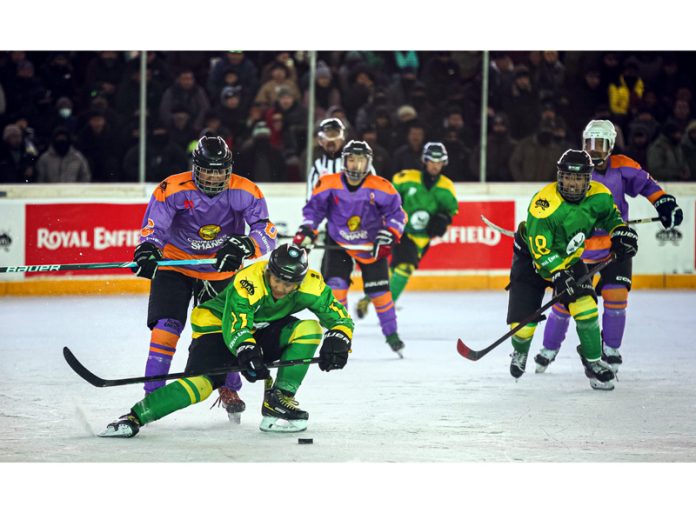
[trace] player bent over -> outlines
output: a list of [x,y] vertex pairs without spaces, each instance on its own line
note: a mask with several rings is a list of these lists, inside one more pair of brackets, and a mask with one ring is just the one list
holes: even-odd
[[[592,176],[592,180],[602,183],[610,190],[623,219],[627,221],[629,217],[629,207],[625,196],[643,196],[654,205],[664,228],[670,229],[681,224],[684,216],[674,197],[666,193],[638,163],[623,155],[611,155],[616,137],[616,130],[610,120],[592,120],[583,131],[583,148],[589,153],[595,166]],[[597,295],[601,295],[604,309],[602,319],[603,358],[616,373],[623,360],[619,350],[621,346],[626,322],[628,300],[632,279],[632,259],[613,262],[599,272],[601,278],[596,288]],[[535,357],[536,372],[543,372],[555,358],[566,335],[570,314],[562,305],[556,304],[549,313],[544,332],[543,347]],[[597,229],[586,243],[582,258],[590,269],[609,258],[611,243],[606,231]]]
[[[192,314],[193,339],[185,372],[201,372],[199,376],[180,379],[150,394],[133,406],[130,412],[111,423],[99,436],[128,438],[136,435],[142,425],[155,421],[173,412],[205,400],[213,391],[224,384],[224,375],[205,375],[206,370],[237,364],[243,369],[242,374],[248,381],[267,380],[267,391],[263,400],[261,431],[299,432],[306,429],[309,414],[300,408],[295,396],[309,368],[309,363],[279,368],[274,384],[265,363],[312,358],[321,342],[319,368],[325,371],[343,368],[347,362],[352,337],[353,323],[345,308],[337,301],[319,273],[308,269],[306,250],[290,245],[282,245],[273,251],[268,262],[255,263],[240,271],[223,293],[195,308]],[[320,320],[300,320],[291,314],[309,309]],[[320,324],[328,329],[323,336]]]
[[[581,150],[567,150],[557,163],[557,182],[549,184],[536,193],[529,204],[527,220],[516,231],[512,266],[510,276],[509,300],[507,321],[512,329],[541,306],[546,287],[553,286],[555,295],[563,293],[561,302],[575,320],[580,343],[578,350],[592,389],[613,390],[614,373],[609,365],[601,359],[601,338],[598,323],[597,298],[590,280],[581,284],[577,281],[588,272],[587,266],[581,259],[585,243],[596,228],[605,230],[610,236],[612,251],[620,261],[637,253],[637,234],[624,223],[609,191],[604,185],[591,180],[593,165],[589,154]],[[513,350],[509,372],[517,379],[524,374],[530,344],[538,322],[533,320],[512,337]]]

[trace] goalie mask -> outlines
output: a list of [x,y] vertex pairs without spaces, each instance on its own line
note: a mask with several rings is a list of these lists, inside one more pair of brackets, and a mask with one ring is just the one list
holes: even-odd
[[342,163],[343,171],[349,180],[356,183],[362,180],[370,171],[373,157],[373,151],[366,141],[362,141],[350,140],[343,149],[342,155]]
[[561,157],[557,163],[557,187],[560,194],[567,202],[578,203],[584,199],[589,189],[592,172],[594,168],[591,157],[586,151],[580,150],[567,150]]
[[193,179],[195,184],[202,192],[211,197],[216,195],[228,188],[229,180],[232,174],[232,162],[233,158],[232,153],[222,138],[218,137],[202,137],[199,141],[197,146],[192,153],[193,169]]
[[583,131],[583,149],[590,155],[595,166],[602,166],[608,158],[613,150],[617,134],[616,130],[612,122],[608,120],[591,120]]

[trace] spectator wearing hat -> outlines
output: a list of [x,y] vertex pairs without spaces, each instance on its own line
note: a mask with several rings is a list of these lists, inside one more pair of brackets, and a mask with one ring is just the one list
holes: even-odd
[[657,138],[649,147],[647,153],[647,168],[652,176],[659,181],[668,181],[687,180],[691,177],[689,168],[683,153],[682,142],[682,138],[684,133],[674,121],[667,120],[664,125],[661,133]]
[[[393,78],[386,91],[388,103],[392,105],[400,105],[408,103],[412,89],[418,83],[417,68],[408,66],[400,69],[398,74]],[[425,85],[421,83],[424,91],[425,89]]]
[[2,143],[0,146],[0,183],[27,183],[35,181],[35,165],[38,153],[34,145],[24,137],[22,129],[17,124],[10,124],[4,127],[2,135]]
[[[318,61],[315,76],[315,122],[325,118],[328,108],[332,105],[341,104],[341,93],[335,82],[331,71],[327,64],[322,61]],[[306,107],[309,103],[309,88],[306,89],[303,104]]]
[[27,119],[33,126],[40,115],[42,107],[50,107],[50,95],[48,91],[44,86],[40,79],[35,76],[35,69],[32,62],[26,59],[18,62],[14,79],[7,84],[7,90],[5,91],[7,98],[7,118],[12,119],[23,117]]
[[[168,129],[159,123],[151,132],[146,139],[145,164],[145,181],[159,183],[170,175],[189,170],[188,154],[170,140]],[[128,182],[137,182],[139,178],[139,141],[129,148],[124,158],[123,169],[123,179]]]
[[246,129],[245,123],[247,112],[242,108],[241,104],[242,86],[226,86],[222,91],[220,95],[220,103],[216,106],[215,111],[219,117],[222,124],[229,133],[232,140],[230,147],[239,147]]
[[288,75],[287,76],[290,80],[297,84],[298,78],[295,62],[289,51],[281,51],[275,53],[272,60],[263,66],[261,74],[261,83],[264,83],[272,79],[272,74],[274,66],[274,63],[281,63],[287,71]]
[[508,52],[497,51],[490,54],[489,77],[489,105],[496,111],[501,109],[502,105],[502,98],[508,96],[511,89],[514,78],[514,64]]
[[696,120],[692,120],[687,126],[681,143],[681,147],[684,158],[689,169],[690,177],[696,177]]
[[287,171],[284,157],[278,149],[272,147],[270,141],[271,131],[264,121],[260,121],[252,128],[251,140],[241,151],[235,172],[257,183],[270,182],[287,182]]
[[391,154],[392,154],[399,145],[399,139],[393,124],[392,118],[389,111],[386,107],[378,107],[375,111],[374,123],[377,134],[377,142],[383,147]]
[[393,107],[389,102],[389,100],[385,90],[380,88],[374,90],[367,103],[363,104],[358,110],[356,114],[355,125],[357,130],[360,131],[366,127],[374,123],[377,109],[381,108],[392,111]]
[[262,85],[255,98],[255,102],[262,103],[268,107],[272,107],[275,103],[281,91],[289,91],[296,101],[300,100],[301,96],[296,82],[289,78],[289,72],[286,66],[279,62],[273,62],[270,70],[271,74],[271,78]]
[[283,88],[279,91],[278,97],[272,109],[268,113],[266,122],[273,130],[272,119],[277,113],[281,115],[280,124],[276,115],[276,125],[282,128],[282,135],[284,150],[284,154],[286,158],[297,157],[301,151],[306,145],[306,135],[308,114],[306,108],[297,101],[289,89]]
[[629,127],[628,143],[624,152],[625,155],[640,163],[647,163],[647,150],[651,140],[650,136],[651,132],[649,125],[640,121],[635,121]]
[[535,82],[539,97],[542,102],[556,102],[560,99],[562,90],[565,84],[565,68],[563,64],[560,60],[558,51],[545,51],[541,53],[541,58],[538,67],[535,71],[533,81]]
[[391,181],[393,175],[398,172],[405,169],[420,169],[422,152],[425,141],[425,127],[414,119],[411,122],[406,133],[406,143],[398,148],[394,153],[392,162],[392,166],[390,170],[381,172],[382,176]]
[[122,181],[121,170],[121,161],[122,151],[121,142],[118,134],[107,120],[104,113],[98,110],[92,110],[88,116],[86,125],[78,132],[76,145],[79,150],[87,159],[93,182],[115,182]]
[[63,183],[90,182],[91,176],[89,165],[84,155],[72,146],[72,137],[68,129],[64,127],[58,127],[53,131],[49,148],[39,157],[36,165],[37,171],[37,182],[44,183]]
[[[510,158],[514,150],[517,143],[510,137],[509,128],[509,122],[506,115],[502,113],[498,113],[492,119],[489,126],[490,132],[487,137],[486,154],[486,182],[509,182],[513,180],[509,165]],[[479,175],[480,161],[480,142],[474,146],[471,153],[470,164],[469,166],[472,173],[477,176]]]
[[510,159],[510,171],[514,180],[523,182],[540,181],[554,181],[556,177],[556,163],[566,148],[554,142],[554,132],[556,125],[554,120],[546,119],[541,121],[537,133],[520,140],[514,149]]
[[194,128],[192,118],[187,108],[181,105],[173,106],[171,120],[169,125],[165,125],[169,133],[170,140],[185,152],[189,153],[191,144],[199,140],[198,134],[201,133]]
[[72,136],[77,132],[78,126],[78,120],[75,114],[73,101],[67,97],[61,97],[56,101],[55,110],[52,119],[52,125],[53,127],[61,126],[66,127]]
[[536,92],[533,87],[529,70],[526,66],[520,65],[515,68],[514,75],[514,79],[510,90],[507,96],[502,99],[502,110],[509,116],[510,124],[510,134],[515,139],[520,140],[529,136],[534,133],[537,128],[541,110],[541,103]]
[[190,115],[194,130],[198,131],[202,128],[204,115],[210,108],[210,103],[203,88],[197,84],[193,71],[189,69],[184,69],[179,72],[175,83],[164,92],[159,108],[160,120],[165,126],[169,125],[172,121],[173,109],[177,106],[184,107]]
[[447,95],[450,89],[459,83],[460,79],[460,72],[459,65],[453,60],[449,51],[436,51],[433,55],[425,64],[421,75],[425,84],[429,100],[431,104],[435,104]]
[[644,83],[638,73],[638,69],[635,64],[629,63],[624,65],[622,73],[613,81],[609,83],[608,89],[609,105],[615,124],[619,123],[623,125],[628,116],[634,112],[638,107],[645,88]]
[[50,56],[46,63],[41,68],[41,77],[52,98],[58,98],[63,97],[72,98],[76,96],[76,79],[72,63],[67,53],[63,52],[57,52]]
[[[250,105],[259,86],[259,71],[255,64],[241,51],[228,51],[214,64],[208,78],[207,86],[206,86],[211,98],[217,98],[223,88],[228,85],[238,85],[242,86],[242,107]],[[230,81],[229,73],[235,74],[234,80]]]

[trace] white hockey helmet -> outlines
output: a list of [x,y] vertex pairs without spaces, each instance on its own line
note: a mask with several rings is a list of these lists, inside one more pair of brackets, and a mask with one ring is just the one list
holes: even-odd
[[610,155],[614,147],[617,134],[616,130],[612,122],[608,120],[592,120],[587,125],[583,131],[583,149],[589,153],[595,166],[602,165]]

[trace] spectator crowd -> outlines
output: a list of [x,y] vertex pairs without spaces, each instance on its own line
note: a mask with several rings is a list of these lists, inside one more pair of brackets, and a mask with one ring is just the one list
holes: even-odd
[[[499,51],[490,53],[486,157],[487,181],[550,181],[555,179],[555,163],[566,148],[580,148],[582,127],[591,119],[610,119],[617,128],[616,150],[636,160],[659,181],[693,180],[696,176],[696,52],[617,52]],[[174,173],[190,169],[190,151],[203,134],[223,137],[235,154],[235,172],[259,182],[304,181],[310,77],[307,52],[280,51],[172,52],[147,52],[147,114],[146,181],[157,182]],[[0,183],[71,182],[133,182],[138,180],[141,61],[138,52],[42,52],[0,51]],[[342,120],[347,130],[346,139],[366,139],[374,149],[376,172],[389,179],[402,169],[419,167],[422,147],[430,139],[444,142],[450,158],[445,174],[455,181],[477,181],[479,176],[482,52],[319,51],[315,79],[315,123],[332,116]]]

